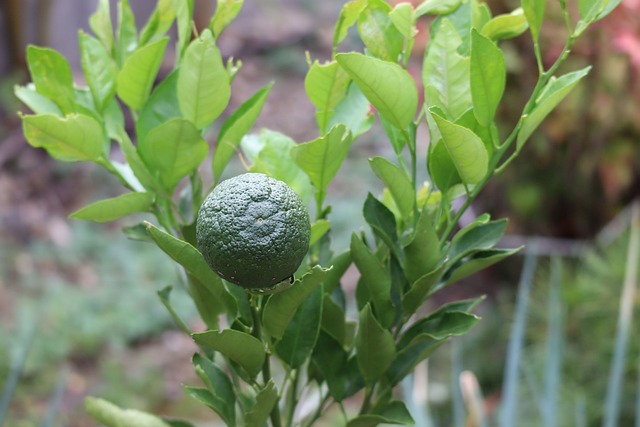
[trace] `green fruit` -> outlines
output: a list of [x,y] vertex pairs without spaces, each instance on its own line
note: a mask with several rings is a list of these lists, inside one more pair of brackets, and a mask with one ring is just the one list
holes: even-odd
[[292,277],[308,251],[310,236],[310,223],[307,209],[296,193],[283,182],[259,173],[246,173],[221,182],[207,197],[199,210],[196,228],[196,235],[198,247],[209,266],[219,275],[226,280],[247,289],[263,289],[272,287],[283,281]]

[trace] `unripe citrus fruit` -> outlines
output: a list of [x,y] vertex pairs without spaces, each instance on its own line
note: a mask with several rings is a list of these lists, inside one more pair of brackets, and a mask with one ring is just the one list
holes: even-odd
[[247,289],[263,289],[272,287],[293,276],[308,251],[310,235],[310,224],[308,210],[296,193],[283,182],[259,173],[246,173],[221,182],[206,198],[199,210],[196,227],[196,234],[198,247],[208,265],[224,279]]

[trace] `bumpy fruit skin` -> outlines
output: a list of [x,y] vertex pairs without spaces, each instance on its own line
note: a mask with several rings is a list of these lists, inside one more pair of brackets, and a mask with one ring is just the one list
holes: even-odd
[[295,192],[283,182],[259,173],[246,173],[221,182],[206,198],[199,211],[196,227],[196,235],[198,247],[209,266],[219,275],[226,280],[247,289],[262,289],[269,288],[292,276],[301,263],[309,248],[310,224],[308,210]]

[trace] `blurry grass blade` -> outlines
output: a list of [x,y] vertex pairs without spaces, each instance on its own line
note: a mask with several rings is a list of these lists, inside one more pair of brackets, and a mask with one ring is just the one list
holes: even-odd
[[564,316],[560,298],[560,290],[562,274],[562,265],[560,260],[556,258],[552,259],[548,308],[548,316],[549,322],[547,330],[547,344],[545,364],[545,387],[543,398],[543,419],[545,427],[554,427],[558,425],[558,412],[557,408],[559,399],[559,391],[561,375],[563,347],[564,339],[563,335],[564,327]]
[[69,376],[69,370],[66,366],[59,370],[59,371],[53,394],[50,399],[46,412],[40,427],[54,427],[55,425],[56,418],[60,409],[62,398],[66,389]]
[[515,317],[509,340],[504,376],[502,392],[502,401],[500,405],[499,422],[499,427],[509,427],[517,425],[518,410],[517,406],[519,397],[518,391],[519,383],[519,372],[522,355],[530,296],[537,259],[532,255],[527,255],[521,275],[517,296]]
[[630,334],[632,330],[634,303],[636,296],[636,284],[638,280],[638,266],[640,259],[640,199],[636,199],[633,203],[631,212],[629,245],[626,260],[626,270],[620,300],[620,305],[613,352],[613,356],[608,383],[604,412],[603,427],[614,427],[618,425],[622,403],[625,399],[622,395],[622,384],[624,376],[625,363],[628,351]]
[[470,371],[462,371],[459,377],[461,390],[465,400],[466,406],[468,409],[468,416],[467,425],[472,425],[480,427],[488,427],[487,417],[486,416],[484,407],[485,403],[479,384],[477,377]]

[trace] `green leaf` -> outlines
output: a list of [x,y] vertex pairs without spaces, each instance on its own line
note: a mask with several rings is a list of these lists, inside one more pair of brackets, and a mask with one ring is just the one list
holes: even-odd
[[139,111],[147,100],[162,61],[169,37],[165,37],[154,42],[144,46],[138,49],[129,56],[124,63],[117,77],[117,94],[124,103],[134,111]]
[[184,118],[191,121],[199,129],[206,128],[219,116],[226,107],[230,98],[230,83],[229,76],[222,60],[221,54],[216,46],[212,33],[207,29],[196,39],[191,42],[186,51],[180,68],[177,85],[178,101]]
[[458,266],[454,266],[446,275],[446,284],[453,283],[484,269],[520,251],[522,247],[514,249],[495,249],[479,251],[471,256],[469,260],[465,260]]
[[446,193],[450,189],[456,185],[462,183],[461,179],[443,140],[439,139],[430,149],[428,159],[428,169],[434,183],[442,193]]
[[72,71],[65,57],[58,52],[52,49],[39,47],[31,45],[27,47],[27,63],[32,80],[34,82],[37,92],[53,101],[60,109],[65,114],[75,113],[76,109],[74,98],[73,77]]
[[358,85],[352,82],[348,88],[346,97],[337,105],[329,121],[328,128],[331,128],[339,124],[344,124],[351,132],[353,139],[369,130],[373,123],[375,118],[371,108],[371,105],[358,86]]
[[316,189],[319,195],[319,199],[323,200],[328,186],[337,173],[346,158],[353,140],[350,132],[342,125],[337,125],[332,128],[329,133],[312,141],[294,146],[291,151],[291,155],[297,165],[308,175],[311,182]]
[[425,99],[427,107],[437,106],[443,109],[449,118],[454,120],[465,112],[472,104],[469,79],[470,67],[470,59],[461,55],[458,51],[463,42],[458,32],[450,20],[445,18],[441,23],[424,57],[422,77],[425,89]]
[[99,123],[90,117],[77,114],[73,114],[63,118],[49,114],[22,116],[23,132],[28,143],[34,147],[44,148],[54,158],[61,161],[98,161],[103,159],[103,142],[104,138],[102,129]]
[[50,114],[58,116],[63,116],[63,115],[60,109],[55,103],[45,96],[37,92],[34,85],[31,83],[24,86],[20,86],[16,85],[14,88],[14,92],[15,96],[37,115],[44,114]]
[[439,239],[432,219],[427,206],[422,209],[411,240],[404,248],[404,259],[403,266],[406,278],[411,284],[424,275],[430,272],[437,266],[441,259]]
[[176,17],[176,9],[174,4],[175,0],[158,0],[155,9],[140,33],[139,44],[142,46],[159,38],[163,37],[172,25]]
[[278,391],[274,384],[273,379],[270,379],[263,389],[259,391],[256,397],[256,401],[249,412],[245,415],[244,427],[263,427],[268,419],[269,415],[278,401]]
[[486,223],[473,223],[459,231],[453,239],[448,253],[450,261],[450,265],[454,265],[459,260],[475,251],[491,249],[497,244],[503,235],[506,228],[507,222],[506,218],[499,220]]
[[169,121],[151,130],[144,141],[139,145],[138,149],[143,160],[151,170],[157,172],[161,181],[167,190],[172,191],[181,179],[195,170],[206,157],[208,152],[208,145],[199,132],[191,122],[177,118]]
[[111,55],[113,52],[114,47],[113,32],[110,9],[110,0],[99,0],[97,10],[89,17],[89,25],[95,36],[100,40],[107,51]]
[[432,292],[444,274],[448,263],[444,262],[431,271],[411,282],[411,287],[402,298],[402,305],[405,315],[412,315],[425,301]]
[[[590,24],[603,18],[616,8],[621,2],[621,0],[579,0],[579,9],[581,20],[584,24],[585,28]],[[578,28],[580,28],[581,24],[578,24]]]
[[370,305],[368,304],[360,311],[359,320],[359,326],[355,342],[357,362],[366,384],[370,386],[379,378],[383,375],[395,357],[396,351],[393,336],[387,329],[383,328],[374,316]]
[[116,197],[98,201],[84,207],[76,211],[68,216],[73,219],[88,220],[98,222],[106,222],[113,221],[128,215],[139,212],[144,212],[148,211],[152,204],[154,199],[153,195],[143,192],[135,192],[121,195]]
[[390,327],[393,322],[395,309],[391,300],[391,280],[390,275],[385,267],[367,247],[364,242],[353,232],[350,243],[351,256],[359,271],[363,282],[367,289],[377,316],[385,327]]
[[473,103],[473,111],[479,123],[484,126],[488,127],[493,124],[493,120],[499,104],[504,92],[506,81],[506,68],[503,54],[496,44],[473,29],[472,32],[472,44],[470,64],[470,75],[471,95]]
[[340,281],[344,274],[351,264],[352,260],[350,251],[348,250],[337,255],[332,259],[330,264],[331,270],[327,274],[326,278],[324,282],[324,288],[326,293],[331,294],[338,285]]
[[255,377],[259,373],[262,368],[266,354],[264,346],[262,342],[253,336],[247,333],[231,329],[226,329],[221,331],[217,330],[195,333],[192,336],[196,343],[202,346],[219,352],[241,366],[251,377]]
[[521,0],[522,8],[528,23],[532,38],[535,43],[537,43],[544,18],[546,0]]
[[344,5],[341,11],[334,30],[334,35],[333,44],[334,52],[337,48],[338,44],[342,42],[348,35],[348,29],[356,23],[360,14],[368,4],[368,0],[353,0]]
[[262,316],[264,327],[273,338],[278,339],[282,338],[286,328],[295,314],[298,308],[324,279],[329,269],[324,269],[319,266],[315,266],[312,270],[296,280],[291,288],[285,291],[270,296],[265,305]]
[[381,238],[397,258],[401,255],[398,244],[398,239],[396,227],[396,220],[392,212],[381,202],[369,193],[363,207],[363,215],[365,220],[369,225],[377,236]]
[[415,13],[416,17],[419,17],[428,14],[440,15],[443,14],[448,14],[455,10],[460,4],[462,0],[425,0],[416,7]]
[[285,135],[271,130],[263,129],[259,135],[246,135],[241,142],[241,146],[245,154],[253,163],[249,169],[252,172],[258,172],[267,174],[288,184],[301,198],[306,204],[311,197],[312,189],[311,183],[307,174],[291,159],[291,153],[296,144],[292,139]]
[[276,346],[276,351],[281,360],[287,364],[291,369],[297,369],[301,367],[310,356],[317,340],[320,329],[322,314],[323,291],[321,287],[316,287],[308,297],[300,306],[296,311],[293,319],[289,322],[281,340]]
[[323,219],[319,219],[314,222],[311,226],[310,246],[312,246],[316,243],[330,230],[331,224],[329,220]]
[[160,186],[140,157],[129,136],[122,125],[116,125],[115,130],[116,134],[114,138],[118,142],[128,164],[135,176],[144,187],[149,190],[155,192],[161,191]]
[[342,345],[346,345],[346,324],[345,313],[338,303],[335,302],[331,296],[325,293],[323,301],[321,329]]
[[[443,340],[452,336],[459,336],[463,335],[480,320],[477,316],[462,309],[448,304],[431,314],[415,323],[408,329],[404,333],[398,344],[398,349],[404,349],[409,348],[417,341],[421,340],[423,335],[425,335],[436,340]],[[465,300],[465,303],[476,305],[482,298],[471,300]]]
[[444,144],[451,158],[462,181],[467,184],[477,184],[488,174],[488,153],[484,146],[482,141],[475,133],[468,129],[450,122],[437,114],[433,114],[434,119],[442,136]]
[[402,2],[397,4],[389,14],[389,17],[396,28],[402,35],[406,39],[412,39],[417,32],[415,25],[416,18],[414,9],[411,3]]
[[308,97],[317,110],[316,114],[316,118],[321,135],[326,133],[335,110],[340,103],[347,95],[350,79],[348,75],[338,63],[334,61],[324,64],[315,61],[311,66],[305,78],[304,85]]
[[262,109],[273,84],[271,83],[258,91],[227,118],[221,128],[218,136],[216,149],[213,159],[212,167],[214,174],[214,181],[218,182],[227,164],[237,149],[243,137],[251,129]]
[[117,44],[114,46],[115,50],[115,55],[117,62],[120,67],[123,67],[130,54],[134,52],[138,45],[138,40],[135,19],[133,12],[130,6],[129,0],[120,0],[117,5],[118,17]]
[[525,32],[528,28],[528,22],[526,17],[522,8],[518,8],[509,14],[498,15],[493,18],[482,27],[481,32],[482,35],[494,41],[508,39],[516,37]]
[[403,220],[408,221],[413,212],[415,205],[415,190],[406,173],[396,165],[384,158],[380,157],[369,158],[369,164],[374,172],[385,184],[392,196],[402,215]]
[[341,401],[357,392],[363,385],[363,380],[358,367],[355,357],[349,358],[349,356],[340,343],[329,335],[321,331],[318,338],[316,346],[313,353],[312,360],[314,365],[320,372],[329,389],[329,392],[336,401]]
[[215,14],[210,21],[209,28],[216,39],[222,32],[236,17],[240,11],[243,5],[243,0],[219,0],[217,2]]
[[149,223],[145,223],[147,227],[147,231],[158,247],[168,255],[208,289],[216,301],[220,301],[230,315],[235,315],[238,309],[237,303],[234,297],[230,295],[224,286],[221,279],[211,270],[198,250],[190,244],[175,237],[163,231]]
[[183,387],[187,394],[199,402],[205,405],[217,413],[226,425],[235,425],[226,420],[225,416],[226,416],[225,412],[229,406],[234,407],[217,396],[210,392],[209,388],[194,387],[183,385]]
[[379,112],[383,116],[392,124],[400,129],[406,129],[413,120],[418,105],[418,96],[415,83],[409,73],[397,64],[356,53],[345,53],[336,55],[336,60],[356,83],[367,98]]
[[118,71],[117,66],[104,46],[100,41],[81,31],[79,33],[79,43],[82,66],[85,78],[90,89],[96,109],[100,112],[104,111],[106,107],[114,97],[116,89],[116,80]]
[[399,401],[392,401],[384,406],[383,410],[379,413],[362,415],[352,419],[347,423],[347,427],[374,427],[381,424],[406,425],[414,425],[415,423],[404,403]]
[[84,401],[84,407],[89,415],[102,424],[108,427],[171,427],[166,423],[160,418],[147,413],[132,409],[123,409],[103,399],[92,397],[86,397]]
[[396,62],[402,50],[403,44],[403,37],[394,24],[389,16],[392,9],[387,3],[381,0],[369,0],[367,7],[362,10],[358,18],[358,30],[360,37],[366,48],[371,54],[379,58],[392,63]]
[[181,0],[176,2],[175,6],[176,8],[177,38],[178,38],[176,50],[177,58],[176,63],[179,65],[182,61],[183,56],[186,49],[189,44],[192,31],[192,20],[194,8],[194,0]]
[[210,360],[196,353],[193,357],[192,362],[198,376],[202,379],[211,395],[211,403],[214,403],[214,411],[220,415],[227,425],[235,425],[236,416],[235,409],[236,396],[231,381],[226,373]]
[[547,116],[571,91],[578,83],[581,79],[587,75],[591,67],[589,66],[580,70],[569,73],[557,78],[550,79],[536,103],[531,113],[524,117],[521,129],[519,131],[516,144],[518,149],[522,147],[526,141]]
[[179,108],[177,96],[177,86],[178,72],[174,70],[160,82],[142,108],[136,122],[136,133],[139,143],[145,140],[149,131],[172,119],[182,116]]

